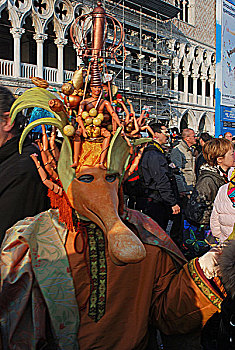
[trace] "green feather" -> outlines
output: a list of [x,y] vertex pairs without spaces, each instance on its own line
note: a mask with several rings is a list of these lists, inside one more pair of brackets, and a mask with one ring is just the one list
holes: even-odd
[[10,111],[11,123],[13,123],[18,113],[22,111],[23,109],[37,107],[45,109],[53,114],[57,120],[61,121],[64,127],[67,123],[67,115],[64,111],[58,112],[58,113],[51,110],[48,104],[49,101],[56,98],[56,96],[47,90],[40,88],[36,87],[28,90],[23,93],[13,104]]
[[57,169],[60,180],[66,193],[67,193],[68,188],[71,183],[74,179],[76,175],[75,169],[71,167],[73,160],[72,150],[71,146],[69,142],[66,142],[66,138],[65,137],[65,142],[63,142],[58,163]]
[[144,143],[151,142],[152,140],[153,139],[149,137],[147,138],[139,138],[130,140],[133,145],[133,146],[137,146]]
[[107,156],[107,169],[109,173],[118,173],[121,175],[123,171],[125,164],[130,152],[130,148],[127,143],[125,139],[121,136],[121,132],[122,128],[120,126],[111,140]]
[[[43,118],[36,120],[29,124],[23,131],[20,138],[19,145],[19,152],[21,155],[22,151],[22,147],[25,139],[28,134],[34,127],[44,124],[56,126],[61,132],[63,135],[63,126],[61,122],[54,118]],[[63,136],[65,137],[64,134]]]

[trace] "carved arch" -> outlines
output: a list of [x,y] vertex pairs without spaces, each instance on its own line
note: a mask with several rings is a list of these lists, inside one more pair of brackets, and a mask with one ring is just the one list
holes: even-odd
[[210,135],[214,135],[214,120],[213,115],[210,114],[212,113],[204,112],[199,116],[198,123],[197,127],[198,131],[204,132],[208,132]]
[[0,17],[1,19],[1,14],[3,10],[7,7],[7,0],[0,0]]
[[179,130],[182,130],[182,123],[186,118],[187,116],[187,121],[186,123],[188,128],[192,128],[194,131],[196,128],[196,117],[194,113],[191,109],[186,109],[182,114],[181,118],[178,121],[178,126]]

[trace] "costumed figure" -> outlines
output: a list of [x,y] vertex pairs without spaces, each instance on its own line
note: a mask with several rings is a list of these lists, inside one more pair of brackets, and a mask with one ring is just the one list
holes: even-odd
[[[21,136],[19,147],[21,152],[23,143],[28,132],[38,125],[51,125],[58,128],[63,136],[64,140],[59,154],[52,137],[52,143],[43,135],[41,143],[42,158],[44,165],[40,164],[36,156],[31,155],[44,184],[48,186],[52,209],[35,216],[22,220],[7,231],[1,250],[1,289],[0,318],[3,349],[29,350],[51,348],[60,350],[111,349],[116,350],[147,349],[150,340],[149,325],[160,330],[167,335],[188,333],[200,329],[211,315],[219,310],[225,293],[217,273],[216,262],[222,248],[215,248],[202,257],[187,262],[181,252],[166,233],[149,217],[139,212],[123,207],[122,182],[130,155],[130,147],[122,134],[122,127],[118,127],[114,135],[111,134],[108,148],[103,163],[105,167],[99,167],[104,151],[103,142],[81,135],[80,152],[76,168],[74,163],[75,137],[66,135],[66,128],[69,124],[67,111],[62,109],[57,112],[50,109],[48,102],[56,97],[44,88],[36,87],[24,92],[13,105],[10,114],[13,122],[18,112],[24,108],[39,107],[51,111],[54,116],[34,121],[25,128]],[[92,12],[103,16],[104,11],[99,2],[97,8]],[[132,140],[133,145],[147,141],[140,139]],[[95,37],[97,30],[94,25],[93,30]]]

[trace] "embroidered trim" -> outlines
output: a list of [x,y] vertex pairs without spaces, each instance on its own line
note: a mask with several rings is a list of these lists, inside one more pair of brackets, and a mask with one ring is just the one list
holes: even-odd
[[194,258],[196,259],[191,260],[187,265],[189,272],[191,276],[195,283],[201,291],[211,303],[215,306],[220,310],[221,310],[221,304],[223,300],[220,297],[213,288],[212,288],[207,284],[206,283],[206,279],[204,279],[201,277],[199,272],[196,266],[196,262],[198,258]]
[[104,235],[101,229],[97,227],[93,222],[87,228],[88,238],[90,266],[90,270],[91,278],[93,282],[93,286],[91,286],[91,292],[89,302],[89,309],[88,314],[96,323],[104,316],[105,312],[106,301],[107,285],[107,266],[105,254],[105,240]]

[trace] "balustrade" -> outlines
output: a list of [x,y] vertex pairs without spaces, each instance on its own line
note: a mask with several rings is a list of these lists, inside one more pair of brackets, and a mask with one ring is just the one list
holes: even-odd
[[44,67],[44,79],[48,81],[49,82],[57,82],[57,80],[58,70],[54,68],[48,67]]
[[12,76],[14,75],[13,71],[14,73],[14,61],[12,61],[0,59],[0,75],[8,76]]
[[37,66],[32,64],[25,63],[21,63],[21,77],[24,78],[28,79],[33,76],[37,76]]
[[200,105],[202,105],[202,101],[203,99],[202,95],[198,95],[197,98],[197,103]]
[[140,91],[141,87],[139,82],[131,82],[131,91],[138,92]]
[[64,70],[64,81],[68,81],[71,80],[74,73],[73,71]]
[[190,103],[194,103],[194,94],[190,93],[188,95],[188,102]]

